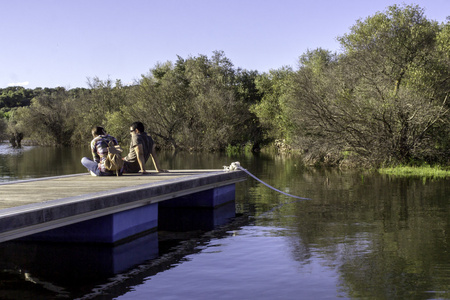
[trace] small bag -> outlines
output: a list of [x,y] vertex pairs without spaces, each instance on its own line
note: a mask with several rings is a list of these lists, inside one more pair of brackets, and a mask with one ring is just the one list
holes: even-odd
[[108,146],[108,153],[106,159],[104,163],[107,170],[115,172],[117,176],[118,176],[122,169],[124,164],[121,153],[123,152],[123,151],[119,145],[114,145],[114,141],[109,141]]

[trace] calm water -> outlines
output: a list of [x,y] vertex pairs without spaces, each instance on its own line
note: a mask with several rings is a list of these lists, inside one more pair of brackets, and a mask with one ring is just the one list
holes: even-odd
[[[215,154],[202,155],[161,153],[160,158],[163,167],[171,169],[206,168],[219,168],[239,160],[242,166],[264,181],[285,192],[313,199],[308,201],[298,201],[271,190],[251,178],[237,185],[236,202],[236,218],[227,224],[210,231],[174,232],[159,232],[119,247],[11,242],[0,244],[0,299],[281,299],[450,299],[450,196],[449,180],[400,179],[363,172],[349,172],[303,168],[294,158],[267,155],[232,157]],[[85,172],[79,162],[82,155],[89,155],[88,149],[27,148],[17,151],[0,144],[0,181]]]

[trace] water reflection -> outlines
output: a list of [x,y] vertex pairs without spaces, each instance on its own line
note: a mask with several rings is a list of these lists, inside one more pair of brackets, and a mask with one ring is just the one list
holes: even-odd
[[68,174],[73,174],[86,172],[80,162],[82,156],[90,156],[90,151],[87,147],[79,148],[68,148],[60,147],[56,148],[50,147],[41,147],[25,146],[19,149],[15,149],[4,143],[0,143],[0,182],[20,179],[53,176]]
[[198,230],[207,231],[212,230],[218,226],[228,223],[231,219],[235,217],[235,201],[230,201],[216,208],[198,207],[177,207],[165,206],[163,202],[159,204],[158,211],[158,227],[163,230],[176,231],[191,231]]
[[[314,200],[283,205],[276,209],[270,217],[264,216],[256,221],[257,225],[274,226],[288,229],[290,244],[293,258],[303,264],[310,264],[312,257],[324,259],[327,266],[337,269],[340,275],[340,284],[350,298],[375,299],[425,299],[437,297],[448,297],[450,290],[448,284],[450,274],[449,237],[449,196],[449,189],[446,181],[438,180],[425,183],[420,179],[395,179],[386,177],[341,173],[335,177],[325,172],[320,176],[315,176],[315,180],[322,178],[322,188],[315,193]],[[260,191],[261,203],[269,203],[273,195],[264,196],[264,192]],[[442,270],[445,270],[447,283],[442,280]],[[308,176],[303,176],[304,182],[308,182]],[[440,270],[441,276],[436,276],[436,270]]]
[[3,267],[3,272],[22,274],[24,280],[34,283],[45,290],[55,293],[56,296],[71,295],[75,292],[84,294],[90,291],[96,282],[103,282],[113,275],[124,271],[144,261],[158,256],[158,237],[156,232],[127,243],[113,247],[104,245],[57,243],[47,243],[15,241],[0,244],[0,265],[9,267]]
[[[223,216],[219,216],[224,210],[213,212],[209,209],[205,215],[195,213],[202,219],[210,220],[211,213],[219,219],[211,222],[219,222],[224,225],[217,229],[211,228],[211,224],[207,223],[209,230],[205,235],[205,223],[198,223],[200,228],[191,227],[187,232],[185,227],[182,232],[164,231],[154,232],[117,246],[90,244],[40,242],[26,241],[13,241],[0,243],[0,277],[5,284],[0,285],[2,296],[14,298],[24,290],[30,291],[32,299],[43,299],[72,298],[89,299],[107,295],[120,295],[125,292],[138,281],[173,267],[180,263],[186,255],[200,252],[198,248],[210,241],[212,237],[219,238],[226,235],[229,230],[235,230],[246,221],[248,217],[238,216],[231,222]],[[14,283],[9,287],[8,282]]]

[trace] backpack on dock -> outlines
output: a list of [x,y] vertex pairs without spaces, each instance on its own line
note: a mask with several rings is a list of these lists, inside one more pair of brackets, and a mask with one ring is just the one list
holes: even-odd
[[113,141],[109,141],[108,144],[108,154],[104,163],[107,170],[115,172],[118,177],[122,169],[124,164],[121,153],[123,151],[119,145],[115,145]]

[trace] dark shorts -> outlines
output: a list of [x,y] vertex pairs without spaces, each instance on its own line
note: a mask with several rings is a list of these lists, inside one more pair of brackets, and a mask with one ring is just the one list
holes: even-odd
[[138,162],[132,162],[124,161],[123,172],[124,173],[138,173],[140,171],[140,167]]

